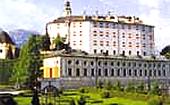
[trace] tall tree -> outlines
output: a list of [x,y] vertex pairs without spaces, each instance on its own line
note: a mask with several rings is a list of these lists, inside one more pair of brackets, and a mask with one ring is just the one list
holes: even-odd
[[42,40],[41,41],[42,37],[38,35],[31,35],[27,43],[24,44],[21,48],[20,54],[19,56],[19,60],[15,63],[13,73],[13,75],[11,79],[12,80],[16,82],[19,87],[18,83],[19,84],[28,83],[28,85],[32,88],[35,84],[36,78],[38,77],[39,73],[39,69],[42,64],[41,65],[40,51]]
[[160,54],[165,56],[166,58],[170,59],[170,45],[166,45],[168,46],[164,47],[160,53]]

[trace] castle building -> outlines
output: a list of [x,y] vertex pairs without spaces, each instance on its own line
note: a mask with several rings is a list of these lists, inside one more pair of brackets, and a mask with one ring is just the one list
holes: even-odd
[[107,16],[98,16],[100,15],[92,16],[88,16],[85,14],[81,16],[73,16],[70,4],[70,2],[66,0],[64,9],[63,16],[56,19],[51,22],[47,23],[47,32],[51,40],[51,44],[58,35],[66,39],[65,43],[69,43],[70,47],[74,49],[79,49],[88,53],[93,54],[101,54],[105,53],[109,55],[117,55],[134,56],[139,55],[143,56],[147,56],[154,55],[154,46],[155,48],[154,39],[154,26],[149,25],[142,23],[144,22],[137,17],[133,16],[119,16],[113,15],[112,17],[109,13]]
[[6,31],[1,31],[0,34],[0,59],[11,59],[16,57],[16,47],[14,43],[8,34],[9,33],[4,32]]
[[59,53],[53,54],[52,53],[48,55],[48,56],[44,61],[44,79],[42,83],[42,87],[43,89],[47,85],[49,80],[51,81],[50,83],[59,88],[61,87],[68,88],[77,88],[83,86],[96,86],[96,84],[100,81],[104,82],[105,81],[111,81],[109,82],[114,83],[119,80],[122,84],[127,85],[129,82],[138,83],[142,82],[146,84],[144,85],[149,85],[151,82],[156,81],[161,85],[162,84],[169,86],[170,80],[170,61],[168,60],[157,58],[158,59],[148,58],[142,58],[123,57],[105,56],[103,55],[99,56],[79,54],[69,54]]
[[47,34],[49,35],[53,48],[55,38],[59,35],[65,39],[65,43],[71,46],[71,48],[81,52],[82,53],[68,52],[63,50],[57,51],[50,51],[46,53],[47,57],[43,61],[43,73],[42,88],[48,86],[50,80],[50,85],[60,88],[60,87],[69,88],[77,88],[83,86],[94,86],[100,81],[109,81],[114,82],[118,80],[123,84],[127,84],[130,82],[137,83],[141,81],[149,85],[153,81],[157,81],[161,84],[166,84],[168,87],[170,83],[170,61],[166,59],[159,57],[153,57],[155,44],[154,41],[154,26],[144,24],[144,22],[137,17],[125,16],[118,16],[114,15],[100,16],[99,15],[93,16],[81,15],[83,16],[73,16],[72,13],[70,2],[66,0],[63,16],[58,18],[51,22],[47,23],[46,28]]

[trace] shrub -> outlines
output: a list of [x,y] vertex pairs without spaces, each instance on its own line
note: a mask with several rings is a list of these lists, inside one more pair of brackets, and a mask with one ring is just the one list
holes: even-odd
[[85,97],[83,96],[82,95],[78,101],[78,105],[85,105],[86,103]]
[[148,100],[147,105],[163,105],[163,104],[162,100],[158,97],[155,97],[151,98]]
[[111,93],[108,91],[104,91],[101,93],[101,97],[104,98],[110,98],[111,97]]
[[129,82],[125,90],[127,92],[134,92],[135,90],[134,84],[133,84],[130,82]]
[[75,99],[71,99],[70,103],[68,104],[71,105],[76,105],[75,101],[73,100]]
[[97,88],[98,88],[102,89],[103,87],[103,82],[99,80],[97,84]]
[[85,88],[80,88],[79,91],[81,93],[85,93],[86,92]]
[[110,90],[113,88],[113,87],[110,81],[106,81],[105,85],[104,86],[105,89]]

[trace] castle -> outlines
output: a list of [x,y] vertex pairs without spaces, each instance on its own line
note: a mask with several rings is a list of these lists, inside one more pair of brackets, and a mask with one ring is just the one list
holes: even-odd
[[47,23],[46,28],[47,33],[50,38],[51,44],[51,48],[55,47],[54,41],[57,36],[60,36],[65,39],[65,44],[67,44],[73,49],[77,49],[70,52],[64,50],[58,51],[52,51],[46,54],[48,57],[44,59],[43,64],[43,73],[42,88],[48,86],[49,84],[59,88],[61,87],[68,88],[77,88],[83,86],[94,86],[100,81],[109,81],[113,83],[119,80],[123,84],[127,84],[128,82],[132,82],[137,83],[141,81],[149,85],[153,81],[157,81],[162,84],[169,86],[170,80],[170,61],[164,58],[160,57],[155,57],[154,51],[155,46],[154,39],[154,26],[145,24],[144,22],[137,17],[133,16],[120,16],[108,14],[105,16],[100,16],[97,14],[94,16],[89,16],[85,14],[78,16],[73,16],[71,6],[69,1],[65,1],[63,16],[56,19],[51,22]]

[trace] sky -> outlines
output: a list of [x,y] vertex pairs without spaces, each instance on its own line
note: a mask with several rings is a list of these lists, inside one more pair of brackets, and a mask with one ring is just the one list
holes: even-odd
[[[134,16],[138,17],[143,20],[146,24],[155,26],[155,45],[157,50],[159,51],[167,45],[170,45],[170,5],[170,0],[69,0],[71,1],[72,11],[73,15],[82,15],[85,10],[87,15],[94,15],[97,10],[99,14],[104,15],[109,11],[116,15]],[[23,29],[35,31],[41,33],[45,32],[45,24],[48,22],[53,20],[62,15],[63,10],[63,6],[64,0],[0,0],[0,28],[7,31],[17,29]]]

